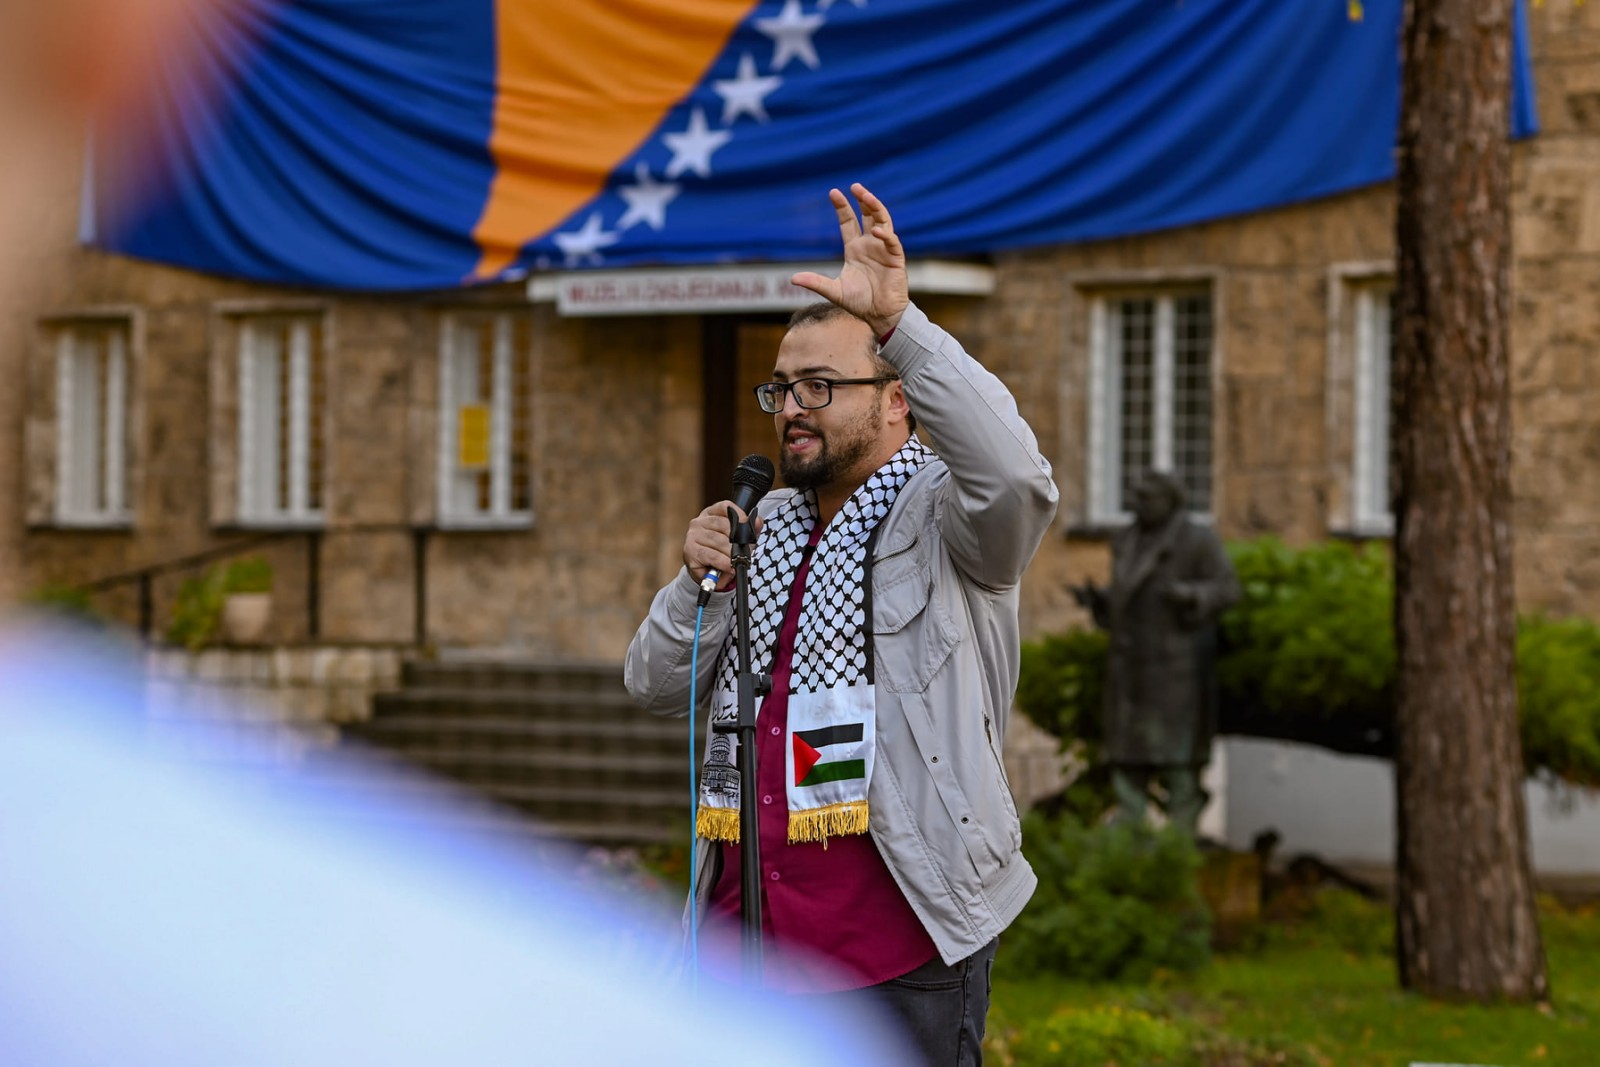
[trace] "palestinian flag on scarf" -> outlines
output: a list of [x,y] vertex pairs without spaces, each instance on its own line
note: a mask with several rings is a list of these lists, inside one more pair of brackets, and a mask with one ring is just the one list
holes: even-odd
[[789,742],[786,752],[786,792],[790,815],[789,841],[826,841],[827,837],[868,832],[867,788],[872,770],[875,740],[874,690],[871,683],[859,679],[824,691],[791,692],[787,710]]
[[854,723],[793,732],[791,765],[794,786],[801,788],[839,781],[866,778],[866,759],[854,756],[860,749],[865,730],[864,723]]

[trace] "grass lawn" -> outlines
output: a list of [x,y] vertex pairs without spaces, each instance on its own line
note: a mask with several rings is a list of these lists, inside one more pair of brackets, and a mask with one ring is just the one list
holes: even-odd
[[[1263,927],[1249,949],[1215,956],[1208,967],[1195,975],[1161,975],[1149,985],[1082,984],[1048,976],[1019,974],[1007,969],[1004,939],[996,968],[989,1024],[988,1061],[1007,1067],[1020,1031],[1062,1010],[1085,1013],[1084,1018],[1117,1019],[1141,1013],[1177,1024],[1191,1044],[1219,1041],[1226,1050],[1172,1062],[1215,1064],[1407,1065],[1413,1062],[1506,1065],[1600,1065],[1600,913],[1593,907],[1570,910],[1551,904],[1541,908],[1541,923],[1553,996],[1548,1006],[1524,1006],[1439,1003],[1398,990],[1392,957],[1391,912],[1347,893],[1325,891],[1314,916],[1293,925]],[[1104,1058],[1076,1059],[1065,1049],[1058,1063],[1106,1067]]]

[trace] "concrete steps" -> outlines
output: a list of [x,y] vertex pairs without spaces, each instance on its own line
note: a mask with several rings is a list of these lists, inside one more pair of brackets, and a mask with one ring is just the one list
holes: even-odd
[[662,718],[638,709],[624,691],[618,664],[416,661],[404,666],[401,690],[376,695],[371,719],[342,728],[340,743],[371,748],[423,774],[390,787],[424,799],[431,789],[458,789],[487,804],[493,815],[476,821],[485,828],[537,839],[556,838],[590,844],[638,844],[673,840],[688,833],[690,780],[687,718]]

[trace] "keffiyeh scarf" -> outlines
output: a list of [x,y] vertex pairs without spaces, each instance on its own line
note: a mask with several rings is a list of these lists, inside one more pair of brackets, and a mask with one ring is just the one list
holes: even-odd
[[[867,786],[872,772],[875,738],[875,697],[871,617],[870,556],[877,529],[907,480],[935,454],[914,436],[850,496],[830,523],[816,546],[807,580],[790,671],[784,750],[789,842],[826,841],[829,836],[866,833],[868,826]],[[763,529],[753,552],[750,573],[752,669],[770,671],[790,592],[819,513],[814,492],[792,495],[772,513],[763,512]],[[696,829],[700,836],[731,843],[739,840],[740,783],[736,768],[737,734],[713,731],[702,771]],[[737,631],[732,626],[723,645],[711,702],[711,723],[737,723]]]

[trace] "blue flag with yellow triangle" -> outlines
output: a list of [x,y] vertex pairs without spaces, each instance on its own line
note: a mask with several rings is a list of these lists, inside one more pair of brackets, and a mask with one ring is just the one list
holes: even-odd
[[[963,0],[238,0],[199,6],[160,71],[155,112],[137,133],[101,129],[95,139],[85,237],[109,250],[215,273],[277,283],[375,290],[439,288],[517,277],[531,270],[746,261],[831,260],[837,253],[837,228],[822,196],[859,179],[885,199],[919,255],[971,255],[1156,231],[1323,197],[1392,178],[1398,114],[1401,0],[1020,0],[983,4]],[[1527,42],[1519,6],[1508,135],[1536,130]]]

